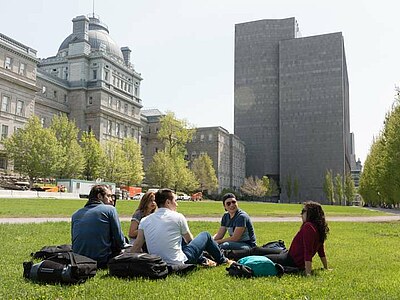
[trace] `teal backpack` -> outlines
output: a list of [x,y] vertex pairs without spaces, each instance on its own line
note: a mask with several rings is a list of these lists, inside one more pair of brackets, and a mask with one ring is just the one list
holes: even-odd
[[276,264],[266,257],[264,256],[249,256],[242,258],[237,262],[240,264],[250,268],[253,272],[254,277],[269,276],[280,276],[284,273],[284,269],[283,268],[280,264]]

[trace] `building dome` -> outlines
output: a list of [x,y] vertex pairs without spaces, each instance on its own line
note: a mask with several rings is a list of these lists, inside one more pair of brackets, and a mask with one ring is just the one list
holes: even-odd
[[[106,24],[100,22],[99,18],[92,14],[89,18],[89,26],[88,31],[89,43],[91,47],[91,51],[95,51],[102,50],[119,58],[123,59],[123,56],[119,46],[118,46],[114,40],[110,37],[108,28]],[[76,38],[76,34],[72,33],[63,41],[58,50],[58,54],[59,53],[64,50],[68,50],[70,43]]]

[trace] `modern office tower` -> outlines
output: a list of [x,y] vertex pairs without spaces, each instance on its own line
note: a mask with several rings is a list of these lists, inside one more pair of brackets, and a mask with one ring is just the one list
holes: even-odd
[[[0,115],[0,125],[1,139],[6,138],[18,129],[24,127],[27,121],[34,113],[34,100],[37,89],[36,84],[36,67],[39,60],[36,56],[36,50],[33,49],[5,35],[0,33],[0,98],[1,102]],[[0,170],[5,171],[9,169],[8,161],[2,145],[0,142]]]
[[341,32],[301,38],[295,18],[278,20],[263,20],[235,25],[235,134],[245,142],[247,155],[246,168],[246,177],[251,175],[261,177],[265,175],[278,181],[281,189],[281,201],[296,201],[313,200],[322,202],[327,201],[323,189],[324,177],[327,170],[332,170],[333,175],[340,174],[343,178],[350,169],[350,143],[348,82],[343,37]]
[[37,84],[40,90],[36,98],[35,113],[41,120],[44,127],[49,125],[54,114],[65,113],[70,119],[75,121],[78,128],[82,131],[92,131],[100,141],[111,139],[122,139],[128,137],[134,137],[139,143],[141,129],[140,116],[141,102],[139,89],[140,90],[141,75],[135,71],[134,67],[130,60],[131,50],[127,47],[119,47],[109,34],[109,30],[106,24],[102,23],[98,17],[93,14],[88,17],[84,16],[79,16],[73,19],[73,29],[71,34],[61,43],[56,56],[40,60],[38,67]]

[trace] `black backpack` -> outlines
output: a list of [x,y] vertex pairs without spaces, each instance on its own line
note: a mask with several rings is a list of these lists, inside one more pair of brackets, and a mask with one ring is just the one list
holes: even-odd
[[76,254],[72,252],[66,252],[62,253],[58,253],[36,264],[32,261],[26,262],[23,263],[24,271],[23,276],[29,280],[49,283],[66,283],[71,284],[84,282],[87,279],[96,275],[97,269],[97,262],[85,256]]
[[160,256],[147,254],[148,253],[130,253],[126,252],[114,257],[108,262],[108,266],[110,275],[118,277],[144,277],[152,279],[156,279],[165,278],[168,274],[168,268],[166,263],[162,260]]
[[71,244],[62,244],[64,245],[50,246],[45,246],[41,249],[38,251],[31,253],[31,256],[36,259],[46,259],[58,253],[72,252],[72,248]]
[[250,278],[255,276],[253,270],[249,267],[242,264],[236,263],[238,262],[234,262],[227,268],[226,269],[227,271],[230,276],[246,278]]

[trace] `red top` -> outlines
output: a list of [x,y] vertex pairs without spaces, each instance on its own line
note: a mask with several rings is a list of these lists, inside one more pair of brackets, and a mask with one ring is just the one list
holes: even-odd
[[299,231],[294,238],[292,242],[289,250],[289,254],[297,266],[301,269],[305,269],[305,261],[312,261],[312,257],[318,252],[319,257],[325,257],[324,244],[319,241],[319,234],[315,226],[310,222],[305,222],[301,227]]

